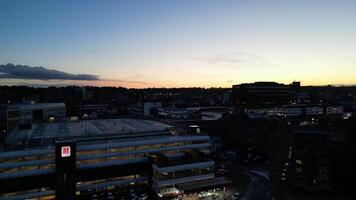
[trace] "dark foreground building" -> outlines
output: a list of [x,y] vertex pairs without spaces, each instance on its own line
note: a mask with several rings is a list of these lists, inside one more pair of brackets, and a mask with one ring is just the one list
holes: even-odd
[[[94,120],[77,122],[67,122],[40,124],[34,125],[33,131],[37,134],[35,138],[22,131],[16,133],[6,142],[27,141],[41,141],[38,145],[22,150],[15,150],[0,152],[0,198],[22,199],[46,196],[55,197],[59,199],[72,199],[75,194],[81,194],[98,189],[144,183],[151,186],[158,196],[178,195],[181,191],[178,186],[185,188],[185,184],[196,181],[205,180],[214,180],[213,170],[214,162],[206,157],[210,149],[209,136],[200,134],[173,134],[172,127],[166,124],[154,121],[125,118],[117,119]],[[51,138],[54,142],[50,142]]]
[[308,127],[297,131],[295,134],[294,158],[294,163],[291,165],[294,166],[294,180],[293,185],[307,190],[311,190],[331,191],[331,159],[330,148],[331,150],[330,132]]
[[[292,174],[291,184],[296,187],[305,191],[332,194],[336,197],[340,196],[347,197],[355,197],[355,181],[356,175],[355,171],[356,163],[356,155],[355,142],[346,137],[349,130],[341,129],[326,129],[319,126],[304,126],[294,133],[295,135],[293,150],[293,156],[291,160]],[[335,126],[335,124],[328,122],[330,126]]]

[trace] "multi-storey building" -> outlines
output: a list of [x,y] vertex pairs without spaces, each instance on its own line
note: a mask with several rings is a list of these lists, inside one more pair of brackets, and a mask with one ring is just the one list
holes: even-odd
[[66,108],[64,103],[40,103],[36,104],[30,103],[32,104],[16,104],[4,105],[0,106],[0,124],[2,132],[7,132],[22,125],[27,125],[33,122],[41,122],[50,120],[55,121],[63,121],[66,117]]
[[293,169],[293,179],[292,181],[294,186],[302,188],[309,190],[313,190],[330,191],[331,187],[331,159],[330,150],[331,146],[330,137],[330,132],[321,130],[316,127],[303,127],[295,133],[295,145],[293,151],[293,158],[294,162],[292,163]]
[[[74,122],[46,123],[48,125],[37,125],[34,129],[39,138],[35,138],[27,134],[34,130],[21,130],[18,135],[19,140],[23,134],[25,141],[30,141],[34,139],[42,141],[59,138],[76,138],[76,151],[69,155],[75,155],[74,173],[75,191],[80,192],[86,192],[93,189],[112,187],[120,187],[127,184],[144,183],[151,185],[159,196],[169,196],[181,193],[177,185],[201,180],[208,180],[214,178],[213,168],[214,162],[206,157],[210,149],[210,140],[209,136],[197,133],[193,134],[172,134],[171,126],[155,121],[123,118],[117,119],[94,120]],[[42,142],[41,147],[14,151],[0,152],[0,158],[4,161],[0,165],[0,198],[10,196],[18,193],[7,194],[7,192],[17,192],[19,184],[15,182],[21,180],[21,190],[26,189],[29,196],[33,195],[33,189],[47,188],[34,195],[41,196],[54,195],[57,186],[54,180],[58,172],[54,144],[50,142]],[[35,182],[31,181],[36,178]]]
[[289,85],[281,84],[274,82],[256,82],[254,83],[246,83],[237,85],[233,85],[232,90],[233,103],[237,105],[246,106],[272,106],[276,105],[289,104],[296,99],[296,93],[300,87],[300,82],[294,82]]
[[214,167],[214,161],[205,158],[201,156],[195,156],[188,153],[185,153],[182,155],[175,156],[170,158],[166,156],[153,164],[152,166],[153,170],[153,188],[161,197],[166,196],[178,194],[181,192],[175,185],[180,184],[201,180],[214,178],[213,165]]

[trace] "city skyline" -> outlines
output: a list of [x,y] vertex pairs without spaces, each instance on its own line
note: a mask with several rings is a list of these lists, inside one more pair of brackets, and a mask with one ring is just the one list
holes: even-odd
[[[69,85],[120,86],[132,88],[163,87],[226,87],[243,82],[270,81],[289,83],[295,80],[305,85],[349,85],[356,84],[353,75],[356,71],[356,56],[353,49],[356,44],[356,28],[353,23],[356,16],[356,2],[344,0],[336,2],[332,1],[300,1],[296,2],[276,1],[271,2],[253,1],[246,2],[238,1],[107,1],[63,1],[59,2],[39,1],[0,1],[0,24],[2,28],[0,35],[0,84],[29,85]],[[44,75],[55,70],[66,77],[53,76],[45,77],[35,77],[29,73],[20,75],[8,69],[7,63],[29,67],[29,71],[43,65]]]

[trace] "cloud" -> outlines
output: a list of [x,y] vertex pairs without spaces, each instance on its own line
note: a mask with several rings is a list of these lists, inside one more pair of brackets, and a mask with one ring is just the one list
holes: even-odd
[[135,80],[119,79],[101,79],[99,80],[111,83],[118,83],[133,84],[144,85],[148,85],[150,84],[144,81]]
[[229,67],[236,68],[257,67],[265,67],[269,65],[263,58],[258,56],[254,54],[239,52],[235,53],[232,53],[218,54],[207,57],[194,57],[196,56],[190,57],[194,60],[195,60],[206,63],[206,64],[213,65]]
[[23,65],[16,65],[9,63],[10,64],[0,65],[0,79],[15,79],[38,80],[76,80],[89,81],[100,80],[99,76],[95,75],[85,74],[73,74],[65,72],[54,70],[48,69],[44,67],[34,67]]
[[54,86],[67,86],[71,85],[84,86],[97,86],[132,87],[136,87],[140,88],[149,86],[152,83],[139,80],[145,78],[140,75],[137,75],[129,77],[116,79],[98,78],[100,77],[96,75],[84,74],[73,74],[56,70],[48,69],[44,67],[34,67],[23,65],[15,65],[10,63],[6,64],[0,65],[0,85],[18,85],[39,87]]

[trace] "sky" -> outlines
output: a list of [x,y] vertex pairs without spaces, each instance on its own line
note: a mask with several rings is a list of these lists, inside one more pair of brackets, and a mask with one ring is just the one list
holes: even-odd
[[60,1],[48,0],[0,0],[0,84],[27,85],[66,85],[71,84],[105,86],[117,86],[141,88],[153,87],[230,87],[234,84],[259,81],[274,81],[284,83],[289,83],[295,80],[300,81],[302,85],[343,85],[356,84],[356,0],[301,0],[295,1],[217,0],[129,0],[125,1],[115,0],[64,0]]

